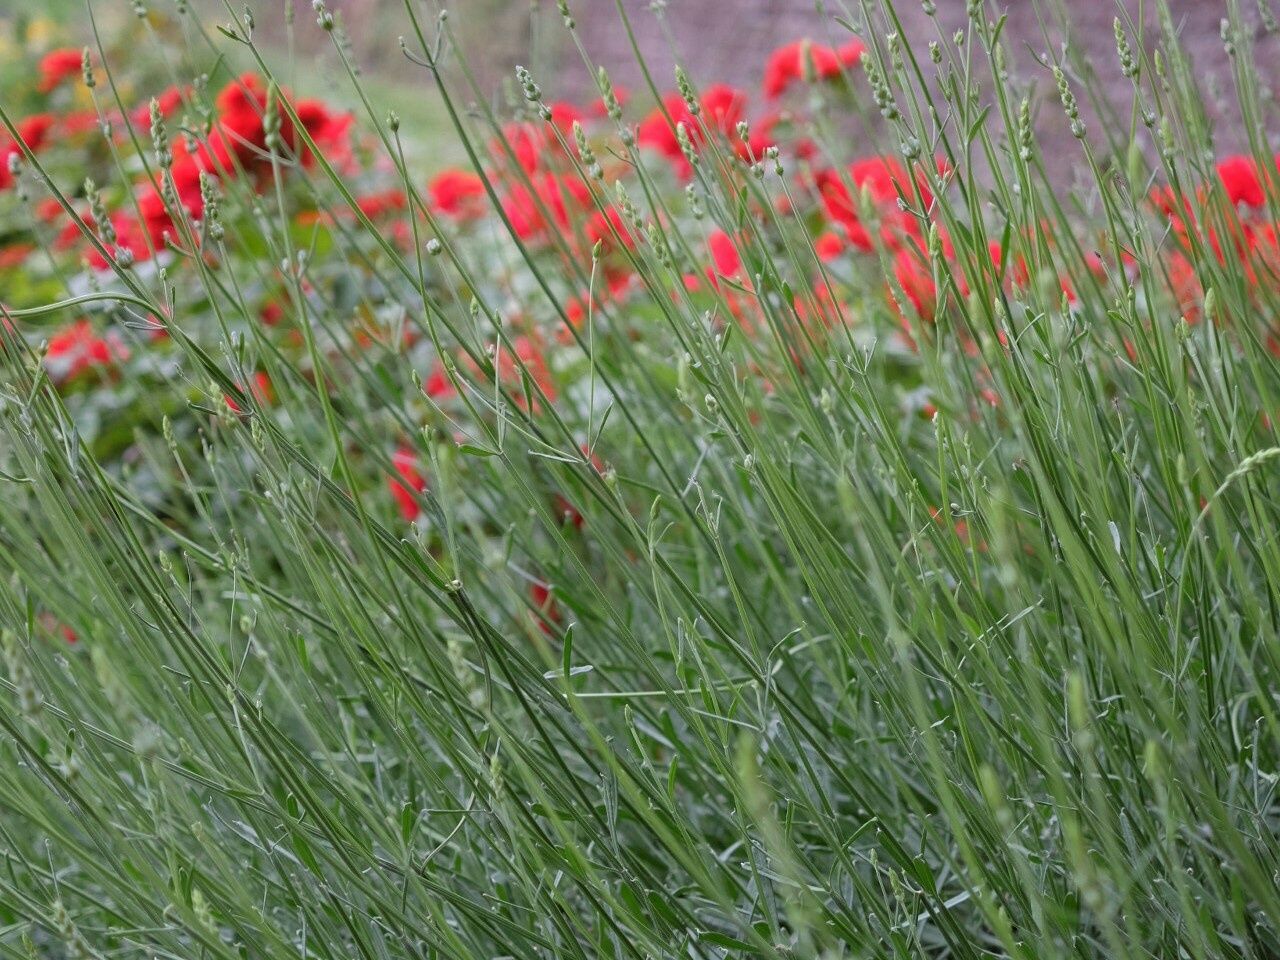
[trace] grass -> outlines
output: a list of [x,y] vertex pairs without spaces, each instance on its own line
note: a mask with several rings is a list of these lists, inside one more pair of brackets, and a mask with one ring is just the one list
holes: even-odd
[[[1217,254],[1247,231],[1215,170],[1199,92],[1167,12],[1155,36],[1121,20],[1136,65],[1128,130],[1082,128],[1077,149],[1094,185],[1069,196],[1046,177],[1024,96],[1038,83],[1069,116],[1088,91],[1071,63],[1039,64],[1001,42],[996,11],[979,4],[962,34],[895,38],[891,3],[845,11],[871,52],[852,107],[836,89],[811,86],[817,156],[844,163],[850,128],[917,163],[889,205],[849,189],[862,223],[911,223],[903,250],[872,229],[868,253],[820,260],[790,153],[745,165],[705,112],[687,193],[664,162],[608,123],[595,149],[612,173],[596,179],[576,148],[564,155],[599,210],[615,205],[621,227],[597,247],[572,227],[518,240],[509,208],[464,232],[430,211],[379,90],[351,73],[388,169],[410,198],[407,247],[364,213],[344,221],[348,177],[323,159],[306,171],[271,149],[261,190],[227,180],[222,241],[175,210],[183,247],[216,253],[102,274],[91,310],[132,331],[159,318],[172,341],[131,412],[127,454],[106,454],[85,439],[90,405],[129,388],[105,376],[98,391],[57,390],[31,339],[6,332],[0,412],[0,620],[5,624],[0,793],[0,955],[61,957],[804,958],[1265,958],[1280,955],[1277,807],[1280,546],[1277,542],[1275,284],[1266,256]],[[1239,106],[1266,194],[1255,216],[1272,223],[1280,201],[1267,139],[1275,106],[1260,95],[1245,15],[1231,2],[1227,32]],[[478,159],[503,125],[462,74],[434,94],[464,156]],[[325,248],[299,267],[293,177],[335,215]],[[412,526],[398,516],[384,485],[402,443],[425,476]],[[425,72],[451,47],[450,21],[419,21],[408,6],[402,28]],[[251,290],[266,277],[285,287],[291,347],[263,327]],[[1150,187],[1174,183],[1192,209],[1184,237],[1149,209]],[[714,229],[730,234],[743,267],[712,282],[700,272]],[[639,293],[562,322],[624,265]],[[937,310],[913,311],[900,266],[904,248],[933,283]],[[418,338],[352,341],[351,315],[391,318]],[[12,311],[16,331],[60,313],[70,291]],[[540,366],[519,345],[531,328],[568,332]],[[426,397],[420,380],[438,357],[454,391]],[[1192,297],[1170,277],[1184,244],[1197,284]],[[258,369],[274,384],[272,403],[241,388]],[[270,75],[273,59],[241,34],[242,52]]]

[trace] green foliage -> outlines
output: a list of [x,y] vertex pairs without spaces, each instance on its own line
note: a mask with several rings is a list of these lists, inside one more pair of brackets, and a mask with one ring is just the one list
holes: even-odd
[[[487,192],[454,209],[425,187],[382,100],[350,69],[360,132],[348,141],[335,111],[312,122],[240,20],[180,53],[187,67],[230,45],[265,78],[260,91],[219,66],[159,123],[178,170],[241,119],[262,135],[181,197],[175,173],[156,176],[150,131],[25,150],[4,198],[7,241],[35,251],[5,271],[0,393],[0,764],[0,956],[358,958],[1265,958],[1280,954],[1276,773],[1280,752],[1280,507],[1276,499],[1276,166],[1265,146],[1274,106],[1260,95],[1247,24],[1231,3],[1228,58],[1253,156],[1215,169],[1199,90],[1168,15],[1154,36],[1124,20],[1132,115],[1081,123],[1092,80],[1068,60],[1042,64],[1009,47],[980,3],[959,36],[898,37],[892,5],[865,5],[866,70],[801,48],[792,110],[765,152],[687,78],[664,114],[587,122],[598,177],[530,74],[513,126],[467,80],[435,69],[458,54],[447,18],[426,22],[406,3],[402,33]],[[1046,175],[1026,100],[1035,84],[1070,118],[1088,183],[1068,193]],[[127,256],[86,219],[88,175],[113,212],[159,197],[158,226]],[[851,140],[908,157],[883,184],[848,167]],[[33,213],[48,198],[77,211],[66,248]],[[91,108],[100,116],[135,105],[97,86]],[[79,317],[92,338],[44,344]],[[533,136],[541,152],[534,170],[517,161]],[[10,133],[26,108],[0,100]],[[1156,184],[1171,186],[1163,214],[1149,200]]]

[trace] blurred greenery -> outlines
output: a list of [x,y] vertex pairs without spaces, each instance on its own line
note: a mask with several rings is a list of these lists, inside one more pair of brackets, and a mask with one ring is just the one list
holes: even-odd
[[[90,7],[107,54],[133,52],[137,44],[155,44],[155,69],[186,47],[174,0],[145,2],[146,20],[139,18],[131,0],[46,0],[37,6],[23,0],[0,0],[0,86],[9,91],[29,88],[32,65],[49,49],[95,43],[87,11]],[[353,59],[377,109],[393,109],[402,117],[402,135],[410,156],[436,167],[459,163],[465,158],[454,137],[444,135],[448,123],[438,98],[428,95],[433,83],[424,69],[404,59],[396,38],[403,32],[405,19],[401,0],[355,0],[343,5]],[[517,61],[527,56],[551,74],[557,51],[546,48],[545,34],[534,29],[536,6],[504,0],[468,0],[468,16],[456,18],[459,45],[474,54],[469,60],[480,88],[496,98]],[[309,2],[295,0],[295,23],[288,29],[281,2],[232,3],[230,10],[252,10],[263,45],[276,63],[288,60],[287,82],[301,96],[319,96],[339,106],[361,110],[332,47],[312,23]],[[220,0],[187,0],[194,15],[187,23],[213,24],[228,19],[228,7]],[[212,59],[198,68],[237,71],[248,64],[220,63]]]

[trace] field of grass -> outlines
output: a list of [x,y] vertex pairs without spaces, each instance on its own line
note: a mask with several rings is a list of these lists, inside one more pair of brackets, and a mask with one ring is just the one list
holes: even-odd
[[[553,102],[537,65],[493,86],[478,12],[382,6],[376,29],[319,0],[287,26],[278,12],[174,8],[136,19],[79,7],[8,30],[0,92],[0,958],[506,958],[1268,959],[1280,956],[1280,442],[1280,169],[1253,39],[1276,28],[1269,6],[1224,2],[1221,96],[1251,152],[1222,156],[1172,14],[1116,5],[1115,41],[1126,90],[1102,91],[1066,50],[1039,57],[1003,38],[1000,5],[969,0],[966,29],[903,36],[893,0],[836,5],[843,44],[783,43],[762,64],[758,90],[694,84],[682,69],[623,92],[578,40],[576,17],[612,17],[627,31],[626,5],[545,3],[543,47],[581,57],[599,97]],[[1048,176],[1038,128],[1067,123],[1080,176],[1068,185]],[[1080,110],[1102,96],[1125,107],[1106,127]],[[356,67],[381,42],[401,58],[394,69]]]

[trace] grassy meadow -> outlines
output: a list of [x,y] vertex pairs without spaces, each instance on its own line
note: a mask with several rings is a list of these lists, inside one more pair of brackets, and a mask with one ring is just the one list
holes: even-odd
[[[1225,0],[1217,61],[1191,62],[1163,0],[1115,5],[1113,83],[1053,37],[1070,34],[1070,5],[1041,1],[1044,47],[1010,42],[999,3],[967,0],[963,29],[944,28],[931,0],[828,2],[835,43],[788,36],[759,56],[758,84],[734,87],[686,62],[673,73],[594,60],[579,22],[607,17],[629,36],[645,9],[583,0],[540,4],[526,36],[535,55],[508,74],[481,5],[381,4],[375,19],[331,0],[305,5],[91,4],[7,9],[0,78],[0,958],[843,960],[1280,958],[1280,275],[1280,120],[1257,48],[1277,25],[1268,4]],[[569,100],[555,90],[570,58],[596,89]],[[900,9],[922,3],[936,30],[904,33]],[[1062,149],[1074,152],[1072,182],[1050,172]]]

